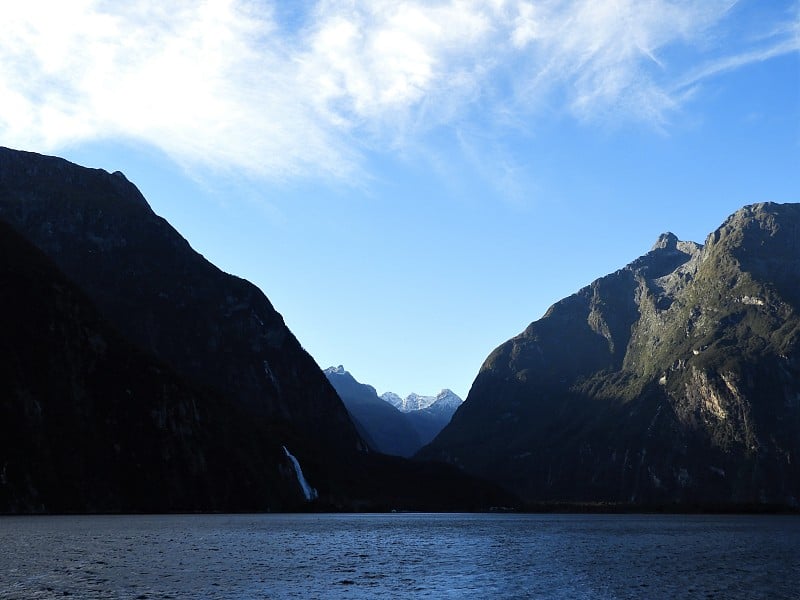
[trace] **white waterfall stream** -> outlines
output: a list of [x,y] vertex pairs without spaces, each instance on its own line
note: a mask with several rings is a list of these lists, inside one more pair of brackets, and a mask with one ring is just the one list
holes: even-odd
[[318,496],[317,490],[311,486],[305,478],[298,460],[295,456],[291,454],[285,446],[282,447],[287,457],[289,458],[293,465],[298,482],[300,485],[306,501],[314,501]]

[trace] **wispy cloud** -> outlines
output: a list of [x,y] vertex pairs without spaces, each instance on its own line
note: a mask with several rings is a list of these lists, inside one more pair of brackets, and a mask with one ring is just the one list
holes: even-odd
[[723,73],[729,72],[751,64],[765,61],[786,54],[800,51],[800,29],[797,34],[765,45],[759,48],[738,54],[712,59],[696,68],[692,69],[674,85],[673,92],[677,93],[694,87],[702,81]]
[[[234,169],[262,177],[284,179],[302,176],[345,177],[359,169],[363,154],[372,148],[398,146],[437,127],[448,127],[470,117],[497,124],[507,121],[535,122],[543,105],[558,103],[578,119],[634,119],[660,128],[680,106],[688,88],[720,72],[799,49],[796,26],[755,45],[726,38],[723,26],[733,3],[729,0],[539,0],[344,1],[320,0],[288,15],[284,6],[245,0],[140,0],[134,3],[93,0],[55,1],[31,0],[5,4],[0,42],[0,144],[51,151],[72,144],[99,139],[122,138],[152,144],[188,168]],[[670,60],[675,47],[685,55],[680,65]],[[723,59],[717,58],[720,46],[730,49]]]

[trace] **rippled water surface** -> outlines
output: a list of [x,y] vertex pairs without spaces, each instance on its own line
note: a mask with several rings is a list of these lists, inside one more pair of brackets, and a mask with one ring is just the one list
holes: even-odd
[[434,598],[800,598],[800,518],[775,516],[533,515],[451,515],[397,514],[389,515],[253,515],[0,517],[0,598],[374,598],[393,597]]

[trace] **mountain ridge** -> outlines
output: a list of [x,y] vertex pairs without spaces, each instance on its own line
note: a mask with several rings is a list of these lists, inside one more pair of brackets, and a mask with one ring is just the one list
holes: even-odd
[[403,398],[392,392],[386,392],[379,397],[404,412],[409,412],[431,408],[438,403],[440,411],[446,407],[455,409],[461,404],[462,400],[451,390],[447,388],[443,388],[440,392],[433,396],[428,396],[412,393]]
[[325,368],[325,373],[350,412],[363,438],[368,440],[373,448],[386,453],[399,456],[411,456],[425,444],[429,442],[445,426],[461,403],[461,399],[448,389],[444,389],[435,396],[422,396],[411,394],[404,400],[394,393],[388,392],[379,397],[374,386],[358,382],[343,366]]
[[361,433],[363,439],[367,439],[374,450],[395,456],[410,457],[423,445],[419,436],[406,417],[396,408],[380,399],[374,387],[357,381],[342,365],[336,368],[332,367],[325,369],[324,373],[339,395]]
[[[300,345],[265,295],[249,282],[220,270],[191,248],[188,242],[162,218],[157,216],[137,188],[122,175],[75,165],[60,158],[0,148],[0,216],[52,258],[59,268],[86,292],[100,311],[137,345],[201,383],[231,393],[254,411],[290,421],[320,423],[307,428],[314,436],[325,435],[322,423],[336,423],[341,435],[325,442],[340,446],[344,440],[355,451],[361,445],[342,405],[312,359]],[[304,377],[301,387],[293,371],[301,363]],[[233,355],[242,356],[242,360],[230,360]]]
[[705,245],[679,241],[672,233],[660,236],[651,251],[558,302],[521,333],[491,352],[484,363],[464,404],[444,431],[417,455],[444,460],[503,484],[533,502],[600,502],[646,504],[774,504],[796,506],[800,494],[796,455],[800,452],[800,332],[798,280],[800,273],[800,205],[761,203],[739,209],[706,239]]

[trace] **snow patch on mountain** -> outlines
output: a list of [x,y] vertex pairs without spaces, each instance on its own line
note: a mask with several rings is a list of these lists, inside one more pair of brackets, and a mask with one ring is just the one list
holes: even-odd
[[392,392],[387,392],[381,395],[381,399],[391,404],[403,412],[409,412],[430,409],[436,411],[444,411],[448,410],[452,412],[463,402],[462,399],[449,389],[444,389],[435,396],[425,396],[414,393],[410,394],[404,398]]
[[404,400],[398,395],[392,392],[386,392],[380,396],[381,399],[387,402],[397,408],[402,410],[401,408],[403,405]]
[[[445,388],[435,395],[431,396],[425,396],[414,393],[410,394],[404,398],[393,392],[384,392],[379,398],[405,413],[416,411],[426,411],[436,413],[447,413],[451,415],[464,402],[461,398],[449,389]],[[330,378],[334,376],[353,377],[341,364],[337,367],[330,366],[323,371]]]

